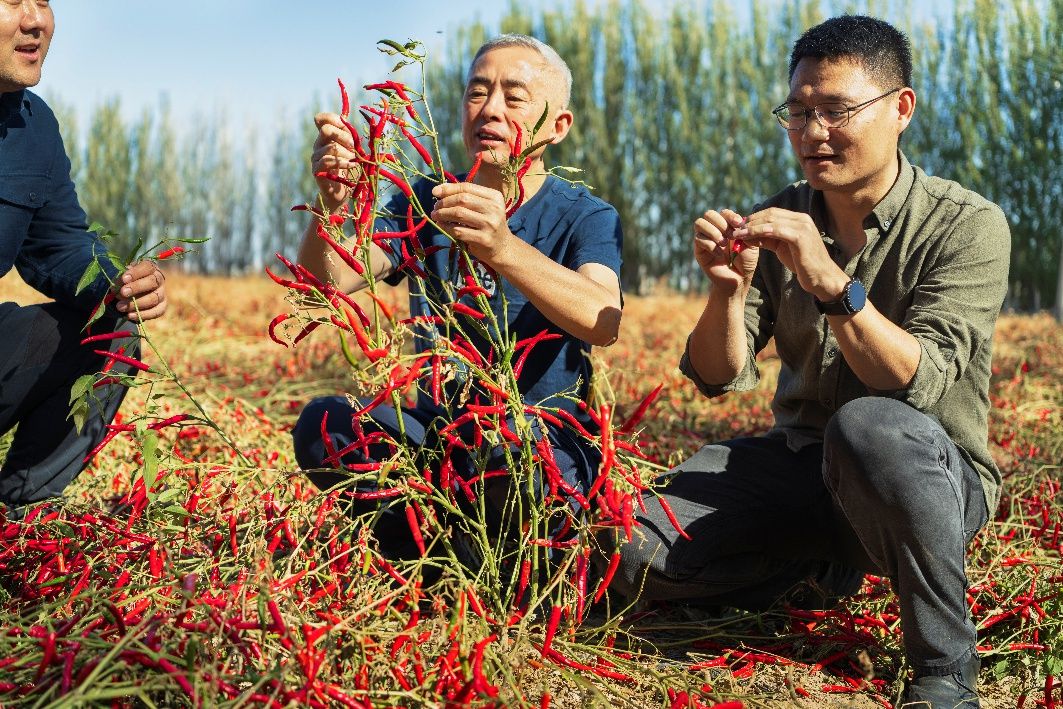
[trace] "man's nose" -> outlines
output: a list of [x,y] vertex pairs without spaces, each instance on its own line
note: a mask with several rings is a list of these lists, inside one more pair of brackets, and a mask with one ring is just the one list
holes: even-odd
[[829,138],[829,130],[820,120],[818,115],[813,112],[806,120],[805,124],[801,129],[802,139],[812,142],[818,142]]
[[20,29],[24,32],[28,33],[33,32],[38,32],[45,26],[47,9],[45,9],[34,0],[22,0],[21,5],[22,14],[20,24]]
[[488,95],[483,108],[486,118],[503,119],[504,117],[505,101],[504,92],[500,90],[491,90]]

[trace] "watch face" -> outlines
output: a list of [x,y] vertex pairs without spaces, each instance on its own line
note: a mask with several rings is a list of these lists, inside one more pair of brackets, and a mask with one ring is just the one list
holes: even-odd
[[866,291],[864,286],[859,279],[853,279],[850,283],[846,290],[846,299],[848,302],[850,313],[856,313],[863,309],[866,303]]

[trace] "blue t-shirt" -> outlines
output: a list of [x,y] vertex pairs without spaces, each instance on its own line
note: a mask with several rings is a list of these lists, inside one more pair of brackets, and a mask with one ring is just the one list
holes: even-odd
[[104,272],[115,278],[117,270],[106,257],[106,248],[94,233],[87,231],[86,215],[79,204],[70,174],[70,162],[65,151],[54,114],[38,96],[27,90],[0,94],[0,276],[5,275],[14,265],[23,279],[40,292],[63,303],[89,311],[99,303],[109,287],[108,279],[102,276],[76,296],[76,287],[92,259],[96,258]]
[[[562,266],[575,270],[587,263],[599,263],[620,274],[622,233],[617,210],[584,188],[549,175],[539,191],[516,211],[508,222],[511,232]],[[590,379],[589,344],[570,335],[549,321],[515,286],[477,262],[476,268],[498,322],[509,329],[500,337],[520,341],[546,330],[562,337],[537,344],[525,362],[518,384],[525,403],[577,412],[575,400],[585,400]],[[432,304],[448,304],[466,281],[459,263],[460,254],[449,237],[427,224],[419,233],[420,243],[430,254],[417,264],[429,275],[420,286],[418,278],[410,278],[412,315],[434,315]],[[407,228],[407,197],[398,194],[387,206],[387,211],[397,216],[377,219],[376,231],[401,232]],[[469,316],[459,315],[466,333],[484,357],[498,344],[499,334],[493,331],[482,333]],[[430,192],[435,183],[423,179],[414,185],[414,195],[428,213],[435,201]],[[410,273],[411,268],[401,268],[403,261],[398,244],[394,244],[389,256],[397,269],[386,281],[394,285]],[[437,331],[430,327],[417,342],[420,351],[430,349]],[[466,296],[460,302],[477,309],[476,297]],[[432,246],[444,247],[432,252]]]

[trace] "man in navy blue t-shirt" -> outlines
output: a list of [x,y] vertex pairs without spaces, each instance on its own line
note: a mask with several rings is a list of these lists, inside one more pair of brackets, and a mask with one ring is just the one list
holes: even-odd
[[[148,320],[163,315],[167,305],[163,274],[152,261],[138,262],[119,275],[97,236],[87,230],[86,216],[79,204],[55,116],[42,99],[26,89],[37,84],[54,29],[54,18],[48,2],[0,2],[0,277],[15,267],[25,282],[55,301],[31,307],[0,301],[0,421],[0,436],[19,426],[0,468],[0,508],[9,520],[24,515],[27,505],[58,495],[85,466],[85,455],[101,440],[127,389],[121,385],[104,386],[95,391],[102,405],[94,408],[80,431],[69,417],[71,387],[78,376],[98,371],[107,361],[93,350],[126,346],[134,354],[128,338],[80,346],[90,311],[111,291],[115,298],[105,317],[93,325],[95,332]],[[79,292],[78,283],[93,259],[100,264],[101,274]],[[112,371],[135,375],[134,368],[118,362]]]
[[[574,115],[567,109],[572,80],[568,67],[551,47],[524,35],[504,35],[481,46],[469,70],[462,111],[462,135],[470,158],[483,161],[471,182],[433,184],[425,180],[413,186],[419,204],[434,205],[430,215],[450,236],[426,226],[419,234],[429,256],[418,264],[429,278],[411,280],[411,314],[432,314],[432,303],[452,297],[463,277],[451,247],[452,238],[465,246],[488,293],[489,301],[500,321],[508,323],[510,338],[530,338],[545,330],[560,336],[537,345],[525,364],[518,384],[526,403],[564,409],[579,417],[575,402],[586,398],[591,372],[588,354],[592,345],[609,346],[618,337],[622,304],[619,278],[622,234],[616,209],[586,191],[547,173],[542,158],[547,145],[561,142],[570,130]],[[351,440],[351,416],[355,410],[344,396],[316,399],[305,408],[293,432],[297,461],[321,489],[341,483],[345,477],[323,461],[328,457],[320,429],[324,414],[332,445],[339,449]],[[338,173],[356,167],[354,147],[339,115],[324,113],[314,117],[320,132],[311,162],[314,173]],[[501,165],[508,161],[517,126],[535,126],[545,109],[547,114],[536,136],[523,136],[525,146],[542,142],[523,181],[525,201],[507,221]],[[365,286],[365,279],[330,258],[332,251],[311,222],[300,247],[299,262],[322,279],[350,293]],[[432,435],[439,409],[424,394],[416,407],[398,412],[380,405],[371,412],[375,424],[398,439],[400,428],[413,447]],[[561,472],[572,485],[585,489],[598,469],[596,452],[567,432],[553,429],[550,433]],[[374,276],[394,285],[407,274],[399,253],[372,245],[371,260]],[[341,209],[350,191],[337,182],[318,178],[322,204],[330,213]],[[404,231],[407,197],[398,195],[385,211],[397,217],[378,219],[376,231]],[[432,331],[417,344],[430,348]],[[359,462],[359,453],[351,453],[343,462]]]

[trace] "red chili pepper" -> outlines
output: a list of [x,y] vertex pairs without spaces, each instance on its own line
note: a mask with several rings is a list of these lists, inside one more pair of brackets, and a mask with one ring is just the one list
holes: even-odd
[[340,114],[341,118],[346,119],[348,118],[350,111],[350,103],[348,93],[342,80],[337,77],[337,81],[341,94],[341,107]]
[[287,348],[288,344],[279,338],[276,332],[277,326],[291,317],[291,314],[284,313],[286,314],[281,314],[272,319],[268,327],[268,336],[275,342]]
[[506,212],[507,219],[511,217],[524,202],[525,192],[523,184],[523,179],[532,164],[532,160],[529,156],[525,161],[523,165],[516,174],[516,184],[518,193],[516,198],[508,208]]
[[405,107],[407,112],[413,120],[419,121],[420,119],[412,105],[412,101],[407,92],[405,85],[394,81],[387,81],[387,82],[365,85],[365,90],[377,90],[388,89],[393,91],[397,94],[399,98],[405,102]]
[[176,246],[162,252],[156,256],[156,260],[162,261],[185,252],[185,248],[181,246]]
[[104,350],[93,350],[94,353],[101,356],[127,365],[141,371],[150,371],[150,366],[138,360],[116,352],[111,352]]
[[665,498],[663,496],[658,497],[658,501],[664,511],[670,522],[679,534],[688,541],[692,540],[689,534],[680,526],[670,505]]
[[470,307],[464,303],[452,303],[451,307],[456,313],[460,313],[462,315],[466,315],[475,320],[482,320],[488,316],[481,312],[475,308]]
[[427,166],[431,167],[434,163],[431,154],[405,126],[400,126],[400,130],[411,145],[418,153]]
[[327,230],[321,222],[317,222],[317,233],[319,237],[326,241],[335,253],[353,270],[360,275],[364,274],[365,269],[362,263],[349,251],[341,245],[328,234]]
[[159,430],[168,426],[185,421],[191,418],[191,416],[187,414],[179,414],[153,423],[146,426],[150,430]]
[[390,321],[394,319],[393,313],[388,305],[378,296],[371,290],[366,289],[366,292],[369,296],[376,304],[380,309],[385,318]]
[[404,179],[385,169],[379,168],[378,174],[392,182],[395,186],[399,188],[407,198],[413,197],[413,192],[409,184]]
[[522,150],[522,142],[523,132],[520,124],[515,122],[514,125],[514,129],[515,133],[514,142],[511,147],[511,156],[515,158],[519,156]]
[[476,157],[472,166],[470,170],[465,179],[465,182],[472,182],[481,166],[483,157],[482,158],[482,153],[477,153]]
[[619,433],[626,434],[631,433],[644,416],[649,407],[655,400],[663,388],[663,382],[655,388],[646,396],[633,413],[618,430]]
[[575,616],[577,622],[583,618],[587,585],[587,575],[589,563],[588,557],[590,552],[589,547],[585,547],[577,557],[576,562],[575,577],[576,599],[576,607]]
[[619,551],[615,551],[612,555],[609,563],[593,599],[593,603],[598,603],[605,593],[613,578],[619,566],[621,559],[621,555]]
[[550,614],[547,624],[542,649],[542,657],[546,658],[552,649],[552,642],[561,618],[562,607],[558,605],[553,605]]
[[104,341],[136,336],[137,333],[127,330],[120,330],[122,331],[111,332],[87,337],[80,342],[81,345],[85,345],[93,342]]
[[316,329],[322,324],[320,321],[314,321],[309,323],[297,334],[293,340],[292,345],[295,346],[303,339]]
[[407,502],[405,509],[405,513],[411,533],[422,558],[426,555],[426,549],[417,516],[413,506]]
[[265,267],[265,271],[270,278],[275,282],[287,288],[301,292],[309,292],[313,290],[311,286],[305,283],[288,280],[274,274],[268,267]]

